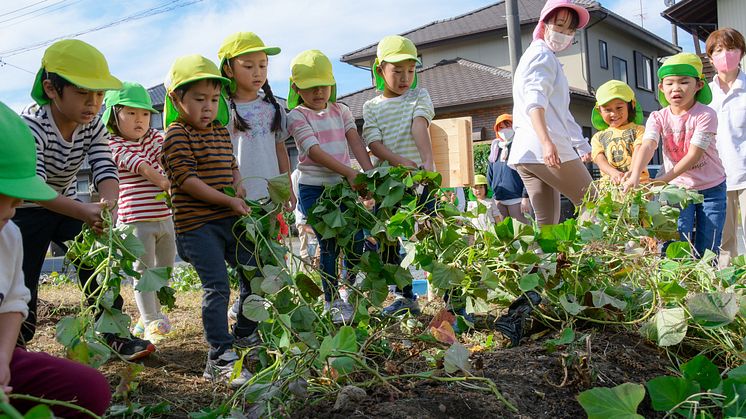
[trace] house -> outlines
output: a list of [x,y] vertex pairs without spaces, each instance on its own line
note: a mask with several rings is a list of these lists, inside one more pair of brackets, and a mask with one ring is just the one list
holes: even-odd
[[[706,56],[706,52],[701,50],[700,41],[705,41],[709,34],[719,28],[731,27],[746,35],[746,3],[742,0],[678,0],[668,0],[669,7],[661,13],[663,17],[692,35],[694,42],[696,53],[700,55],[705,63],[705,73],[712,77],[715,73]],[[741,63],[742,67],[746,66],[746,58]]]
[[[433,99],[437,118],[472,116],[474,130],[486,132],[486,139],[494,138],[493,126],[496,116],[512,110],[512,78],[508,50],[505,2],[501,1],[462,15],[429,24],[401,33],[417,45],[422,64],[418,74],[420,85],[427,88]],[[595,103],[594,94],[596,88],[610,79],[617,79],[627,82],[633,89],[646,115],[658,109],[656,72],[660,58],[680,52],[676,46],[605,8],[596,0],[575,0],[587,7],[591,16],[590,24],[578,33],[573,46],[557,55],[564,67],[571,90],[571,111],[588,138],[593,132],[590,121],[591,111]],[[522,48],[526,50],[532,39],[532,33],[546,0],[520,0],[518,4]],[[343,62],[369,71],[375,59],[376,43],[342,55]],[[357,120],[362,124],[362,103],[376,95],[374,86],[342,96],[338,99],[349,106]]]

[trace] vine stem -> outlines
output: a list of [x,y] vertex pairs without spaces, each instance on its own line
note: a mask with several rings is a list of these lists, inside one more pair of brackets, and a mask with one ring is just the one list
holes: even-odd
[[[82,407],[69,402],[60,401],[56,400],[51,400],[33,396],[21,394],[11,394],[7,397],[14,399],[29,401],[52,406],[60,406],[80,412],[85,414],[93,418],[102,418],[91,411]],[[23,418],[23,416],[19,416],[19,418]],[[2,405],[0,402],[0,408]]]

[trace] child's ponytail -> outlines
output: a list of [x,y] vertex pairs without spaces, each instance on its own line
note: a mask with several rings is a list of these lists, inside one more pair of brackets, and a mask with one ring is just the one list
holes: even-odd
[[265,94],[264,100],[270,103],[274,106],[275,110],[273,121],[271,127],[271,132],[278,132],[281,128],[282,118],[281,114],[282,110],[279,104],[274,96],[268,81],[265,82],[262,89]]
[[249,123],[242,117],[240,115],[237,111],[236,107],[235,102],[232,97],[229,99],[231,114],[231,118],[233,121],[234,129],[241,132],[246,132],[251,129]]

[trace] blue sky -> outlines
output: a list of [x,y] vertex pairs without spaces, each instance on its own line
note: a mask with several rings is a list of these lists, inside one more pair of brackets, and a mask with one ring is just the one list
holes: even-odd
[[[368,87],[371,82],[369,73],[338,61],[341,55],[376,42],[385,35],[403,32],[437,20],[449,18],[494,3],[494,1],[460,0],[378,0],[374,3],[344,0],[280,0],[272,1],[240,0],[205,0],[155,16],[138,20],[130,20],[115,26],[77,36],[101,50],[108,59],[112,73],[123,80],[136,81],[148,87],[162,82],[171,63],[177,56],[198,53],[215,60],[218,47],[225,36],[236,31],[252,31],[260,35],[266,44],[282,47],[282,53],[270,59],[269,80],[277,95],[286,96],[290,61],[299,52],[306,49],[320,49],[332,59],[340,93],[347,93]],[[33,45],[107,24],[150,8],[165,5],[175,6],[195,0],[17,0],[0,4],[0,59],[7,64],[0,63],[0,99],[18,111],[30,101],[29,92],[44,51],[43,47],[15,54],[8,51]],[[643,0],[644,26],[668,41],[671,36],[670,24],[659,15],[664,8],[663,0]],[[633,22],[640,24],[640,0],[601,0],[602,5]],[[693,51],[692,36],[679,30],[680,45],[687,51]]]

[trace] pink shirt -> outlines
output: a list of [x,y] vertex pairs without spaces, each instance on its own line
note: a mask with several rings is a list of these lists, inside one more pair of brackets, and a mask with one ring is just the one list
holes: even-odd
[[671,183],[685,188],[701,191],[718,185],[724,181],[726,177],[724,169],[716,147],[717,115],[712,109],[700,103],[696,102],[690,110],[681,115],[674,115],[668,107],[652,112],[647,122],[643,139],[657,142],[660,138],[663,146],[664,165],[666,172],[670,172],[673,168],[687,153],[691,145],[703,149],[704,153],[699,162],[675,179]]
[[318,163],[312,160],[308,154],[311,147],[317,144],[324,151],[346,166],[350,166],[351,162],[346,135],[347,131],[356,128],[355,121],[348,107],[342,104],[329,102],[325,110],[315,111],[302,105],[292,110],[288,115],[288,133],[294,137],[299,153],[299,162],[297,167],[300,173],[299,184],[320,186],[337,184],[343,180],[342,176]]

